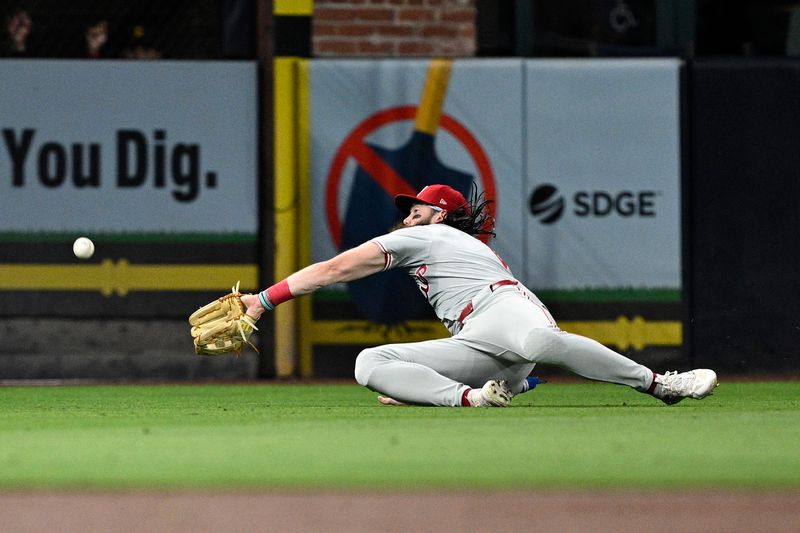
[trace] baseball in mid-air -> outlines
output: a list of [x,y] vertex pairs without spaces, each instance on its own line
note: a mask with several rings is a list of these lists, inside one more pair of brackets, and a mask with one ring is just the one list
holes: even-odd
[[94,244],[89,238],[83,237],[79,237],[74,241],[73,246],[73,251],[76,257],[83,259],[88,259],[94,254],[95,248]]

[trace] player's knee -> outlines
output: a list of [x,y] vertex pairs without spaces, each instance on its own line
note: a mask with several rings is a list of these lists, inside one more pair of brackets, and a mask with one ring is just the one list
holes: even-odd
[[369,348],[360,352],[356,359],[354,371],[355,378],[358,383],[363,386],[367,386],[369,381],[370,376],[375,366],[381,357],[375,348]]
[[566,351],[567,347],[563,337],[560,332],[545,328],[537,328],[530,331],[524,342],[525,355],[532,361],[537,362],[544,362],[560,356]]

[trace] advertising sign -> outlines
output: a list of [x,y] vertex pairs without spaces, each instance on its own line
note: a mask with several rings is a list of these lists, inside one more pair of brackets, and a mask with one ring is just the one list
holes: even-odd
[[[431,61],[378,61],[314,60],[310,66],[312,212],[323,214],[312,221],[312,260],[326,259],[342,249],[349,212],[366,216],[363,220],[350,217],[354,236],[343,244],[347,248],[389,229],[391,220],[377,223],[376,213],[392,212],[391,192],[412,192],[431,182],[475,183],[485,192],[491,192],[496,203],[497,236],[491,243],[517,276],[533,288],[553,290],[631,288],[680,289],[680,233],[679,60],[619,60],[455,60],[441,102],[441,120],[425,151],[414,151],[415,168],[397,166],[394,161],[415,150],[415,135],[431,75]],[[392,179],[375,179],[387,166],[396,170]]]
[[542,289],[629,288],[681,288],[680,201],[679,60],[619,60],[538,60],[525,63],[526,195],[518,207],[527,211],[525,247],[525,278],[531,287]]
[[[211,62],[37,61],[0,60],[0,232],[61,232],[78,231],[114,233],[157,232],[225,232],[256,233],[257,147],[256,64],[244,62]],[[222,205],[232,206],[224,218],[206,216]]]

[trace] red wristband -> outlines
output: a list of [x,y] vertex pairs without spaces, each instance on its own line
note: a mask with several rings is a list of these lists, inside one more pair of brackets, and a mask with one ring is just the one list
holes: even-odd
[[266,291],[270,303],[274,306],[278,305],[293,298],[293,296],[290,291],[287,280],[285,279],[270,287]]

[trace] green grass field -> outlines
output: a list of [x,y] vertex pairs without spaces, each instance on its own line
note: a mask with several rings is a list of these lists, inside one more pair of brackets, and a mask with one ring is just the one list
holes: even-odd
[[595,383],[547,384],[516,398],[508,409],[384,407],[375,402],[375,394],[356,385],[306,384],[64,386],[58,387],[0,387],[0,488],[240,488],[335,487],[394,488],[494,488],[615,487],[638,488],[800,488],[800,382],[723,383],[714,396],[702,401],[687,400],[671,408],[625,387]]

